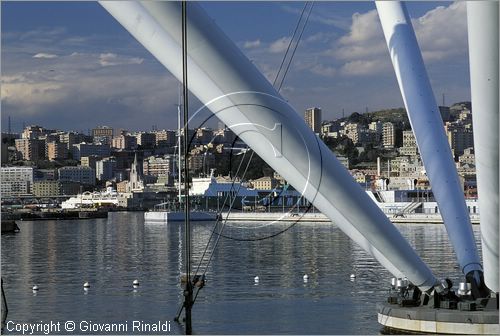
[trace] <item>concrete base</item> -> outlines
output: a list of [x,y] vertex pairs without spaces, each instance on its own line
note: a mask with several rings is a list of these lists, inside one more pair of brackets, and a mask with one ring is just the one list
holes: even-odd
[[398,305],[385,303],[377,305],[378,315],[378,322],[384,326],[384,331],[391,334],[395,333],[399,334],[403,333],[434,334],[453,334],[500,335],[499,320],[499,314],[498,310],[469,311],[465,311],[446,309],[437,309],[426,307],[401,307]]

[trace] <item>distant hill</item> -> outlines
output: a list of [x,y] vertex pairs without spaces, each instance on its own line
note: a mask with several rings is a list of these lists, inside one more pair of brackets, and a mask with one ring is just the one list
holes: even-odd
[[395,108],[391,109],[387,109],[366,113],[364,114],[372,121],[380,121],[385,122],[389,121],[394,122],[403,122],[408,123],[408,119],[407,114],[405,108]]

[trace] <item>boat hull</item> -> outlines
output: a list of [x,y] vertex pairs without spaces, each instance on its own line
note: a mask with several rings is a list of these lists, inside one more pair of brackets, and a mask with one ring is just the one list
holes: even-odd
[[[144,216],[146,224],[164,224],[172,222],[185,222],[185,213],[178,211],[148,211],[150,212],[145,212]],[[194,211],[189,214],[190,221],[215,221],[217,217],[217,213],[211,212]]]

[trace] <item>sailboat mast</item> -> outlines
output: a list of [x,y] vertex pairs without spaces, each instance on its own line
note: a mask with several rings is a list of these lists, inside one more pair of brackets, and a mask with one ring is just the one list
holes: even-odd
[[181,142],[181,113],[182,99],[181,97],[182,87],[183,86],[179,85],[178,104],[177,103],[178,121],[177,131],[178,153],[177,159],[178,177],[178,201],[180,205],[182,198],[181,180],[182,180],[181,174],[182,176],[181,159],[181,147],[182,149]]
[[188,122],[189,118],[188,111],[188,95],[187,52],[187,2],[184,0],[182,3],[182,45],[183,91],[184,137],[184,145],[183,149],[184,157],[184,198],[185,220],[185,255],[186,277],[186,284],[184,293],[185,297],[184,308],[185,306],[185,331],[186,335],[192,335],[192,323],[191,316],[193,300],[193,287],[191,281],[191,238],[190,215],[189,184],[188,145]]

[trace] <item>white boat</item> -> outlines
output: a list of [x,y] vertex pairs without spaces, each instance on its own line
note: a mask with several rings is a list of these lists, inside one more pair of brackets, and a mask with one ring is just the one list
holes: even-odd
[[113,188],[107,187],[106,191],[100,192],[88,192],[88,191],[70,198],[68,200],[61,202],[61,209],[69,209],[86,208],[100,206],[118,206],[118,193]]
[[[163,224],[175,222],[185,222],[185,213],[182,211],[149,211],[145,213],[145,224]],[[194,211],[190,211],[190,221],[194,222],[207,221],[215,221],[217,218],[217,212]]]

